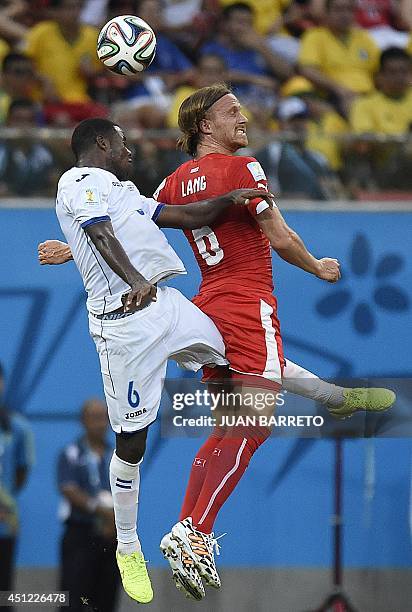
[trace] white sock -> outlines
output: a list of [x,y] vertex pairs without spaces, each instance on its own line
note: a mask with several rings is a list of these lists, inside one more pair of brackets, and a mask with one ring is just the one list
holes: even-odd
[[125,554],[131,554],[134,552],[141,552],[141,548],[137,533],[137,509],[140,479],[139,464],[132,464],[122,460],[114,452],[110,464],[110,482],[113,501],[118,544],[118,552]]
[[287,359],[283,373],[282,382],[283,388],[294,394],[309,398],[320,403],[338,406],[342,404],[344,400],[343,392],[344,388],[327,382],[321,379],[309,371]]

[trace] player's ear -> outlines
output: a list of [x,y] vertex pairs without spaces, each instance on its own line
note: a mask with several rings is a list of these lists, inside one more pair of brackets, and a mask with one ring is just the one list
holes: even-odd
[[210,134],[211,132],[211,123],[209,119],[203,118],[199,123],[199,131],[206,134]]
[[101,135],[97,135],[96,138],[96,143],[98,147],[99,148],[104,151],[107,151],[108,147],[108,141],[105,137]]

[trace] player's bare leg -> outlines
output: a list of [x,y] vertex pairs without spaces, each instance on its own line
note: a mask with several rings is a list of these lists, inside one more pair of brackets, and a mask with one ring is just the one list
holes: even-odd
[[394,392],[388,389],[380,388],[347,388],[336,385],[323,380],[311,372],[287,359],[282,378],[282,387],[289,392],[308,398],[325,405],[332,416],[339,419],[348,418],[358,411],[380,412],[388,409],[395,402],[396,396]]

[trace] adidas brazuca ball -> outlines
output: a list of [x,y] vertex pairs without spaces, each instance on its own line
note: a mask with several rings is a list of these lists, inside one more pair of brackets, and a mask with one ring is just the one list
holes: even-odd
[[118,74],[131,75],[141,72],[147,68],[154,59],[156,51],[156,38],[154,33],[150,26],[144,21],[136,16],[128,15],[114,17],[109,22],[104,25],[99,34],[97,44],[97,54],[99,58],[108,69]]

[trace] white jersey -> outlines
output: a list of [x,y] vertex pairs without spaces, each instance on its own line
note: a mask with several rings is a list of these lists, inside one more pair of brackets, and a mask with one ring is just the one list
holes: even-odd
[[58,184],[56,210],[61,228],[72,251],[73,257],[82,277],[85,288],[88,294],[87,306],[89,311],[95,314],[113,311],[122,305],[121,297],[131,289],[105,262],[84,230],[89,225],[107,220],[111,221],[115,234],[133,265],[149,282],[154,283],[186,272],[183,263],[169,244],[165,236],[155,223],[163,205],[152,199],[142,196],[132,181],[119,181],[115,175],[103,169],[91,167],[73,167],[62,175]]

